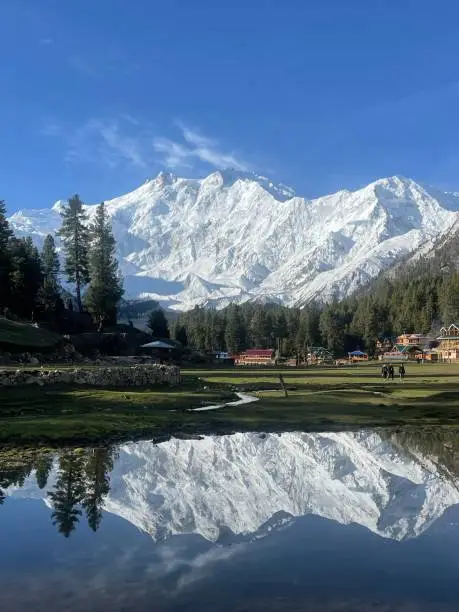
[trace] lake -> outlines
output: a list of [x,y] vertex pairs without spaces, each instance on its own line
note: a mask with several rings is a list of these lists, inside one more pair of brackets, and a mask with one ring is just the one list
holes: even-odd
[[0,610],[16,611],[94,610],[215,611],[402,611],[406,612],[459,610],[459,443],[453,429],[432,429],[318,433],[245,434],[197,439],[173,439],[157,444],[147,441],[106,448],[61,450],[54,453],[13,458],[0,451]]

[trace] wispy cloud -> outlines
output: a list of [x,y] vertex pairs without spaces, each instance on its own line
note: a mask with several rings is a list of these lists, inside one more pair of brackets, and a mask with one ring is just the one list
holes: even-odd
[[168,138],[158,137],[154,139],[154,147],[157,153],[161,154],[163,163],[170,169],[185,168],[190,168],[197,159],[214,167],[219,168],[231,167],[238,170],[248,170],[250,166],[233,152],[224,152],[218,140],[204,135],[197,129],[188,127],[181,120],[175,123],[182,133],[182,143]]
[[167,576],[173,575],[175,583],[174,593],[177,593],[193,583],[204,579],[211,575],[214,570],[216,565],[228,561],[238,554],[244,553],[247,549],[247,542],[239,542],[230,547],[211,546],[206,550],[198,552],[193,556],[189,556],[186,549],[182,550],[168,547],[167,544],[157,550],[158,558],[148,566],[147,573],[156,580],[164,579]]
[[126,164],[136,168],[145,169],[153,162],[153,153],[151,149],[151,138],[134,118],[129,116],[111,120],[91,119],[81,126],[74,128],[64,126],[53,120],[47,121],[41,131],[44,136],[57,137],[63,141],[66,150],[65,159],[69,162],[76,162],[103,165],[113,169]]
[[182,138],[178,141],[153,133],[151,125],[143,123],[130,114],[122,114],[115,118],[109,119],[91,119],[76,127],[63,124],[53,118],[45,121],[41,131],[42,136],[57,138],[64,144],[66,161],[74,163],[88,163],[113,169],[128,165],[139,170],[162,166],[172,169],[195,169],[199,171],[202,165],[220,169],[229,167],[239,170],[249,170],[249,165],[233,152],[225,152],[217,139],[206,136],[200,130],[190,127],[178,121],[174,124],[180,131]]
[[51,45],[54,43],[53,39],[47,37],[43,37],[39,39],[39,44],[47,46],[47,45]]

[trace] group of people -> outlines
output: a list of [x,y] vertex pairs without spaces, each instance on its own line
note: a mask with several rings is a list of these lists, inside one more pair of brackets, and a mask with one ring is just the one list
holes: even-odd
[[[394,366],[391,364],[383,364],[381,372],[382,377],[386,380],[390,379],[393,380],[395,372]],[[402,380],[405,376],[406,372],[405,367],[402,362],[398,367],[398,375]]]

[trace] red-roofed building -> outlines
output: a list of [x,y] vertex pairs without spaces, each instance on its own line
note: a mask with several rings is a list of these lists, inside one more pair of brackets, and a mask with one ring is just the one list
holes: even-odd
[[274,349],[249,349],[244,352],[238,355],[234,356],[235,364],[238,365],[275,365],[275,353]]

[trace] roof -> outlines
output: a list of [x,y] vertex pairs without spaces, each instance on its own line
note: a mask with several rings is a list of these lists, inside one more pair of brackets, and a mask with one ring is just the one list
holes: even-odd
[[365,356],[368,354],[359,350],[354,350],[356,351],[349,352],[348,355],[359,356]]
[[140,348],[159,348],[170,349],[175,348],[171,345],[161,341],[152,341],[154,342],[150,342],[140,346],[142,347]]
[[321,356],[322,357],[324,356],[333,359],[333,355],[330,351],[323,347],[316,347],[312,346],[314,347],[310,347],[310,354],[315,356],[317,357]]
[[274,351],[274,349],[247,349],[246,351],[241,354],[248,356],[267,357],[271,357]]
[[392,352],[398,352],[402,353],[411,351],[416,350],[420,351],[420,347],[416,345],[395,344],[391,351]]
[[412,333],[404,333],[399,336],[400,337],[417,338],[421,338],[428,337],[424,334]]

